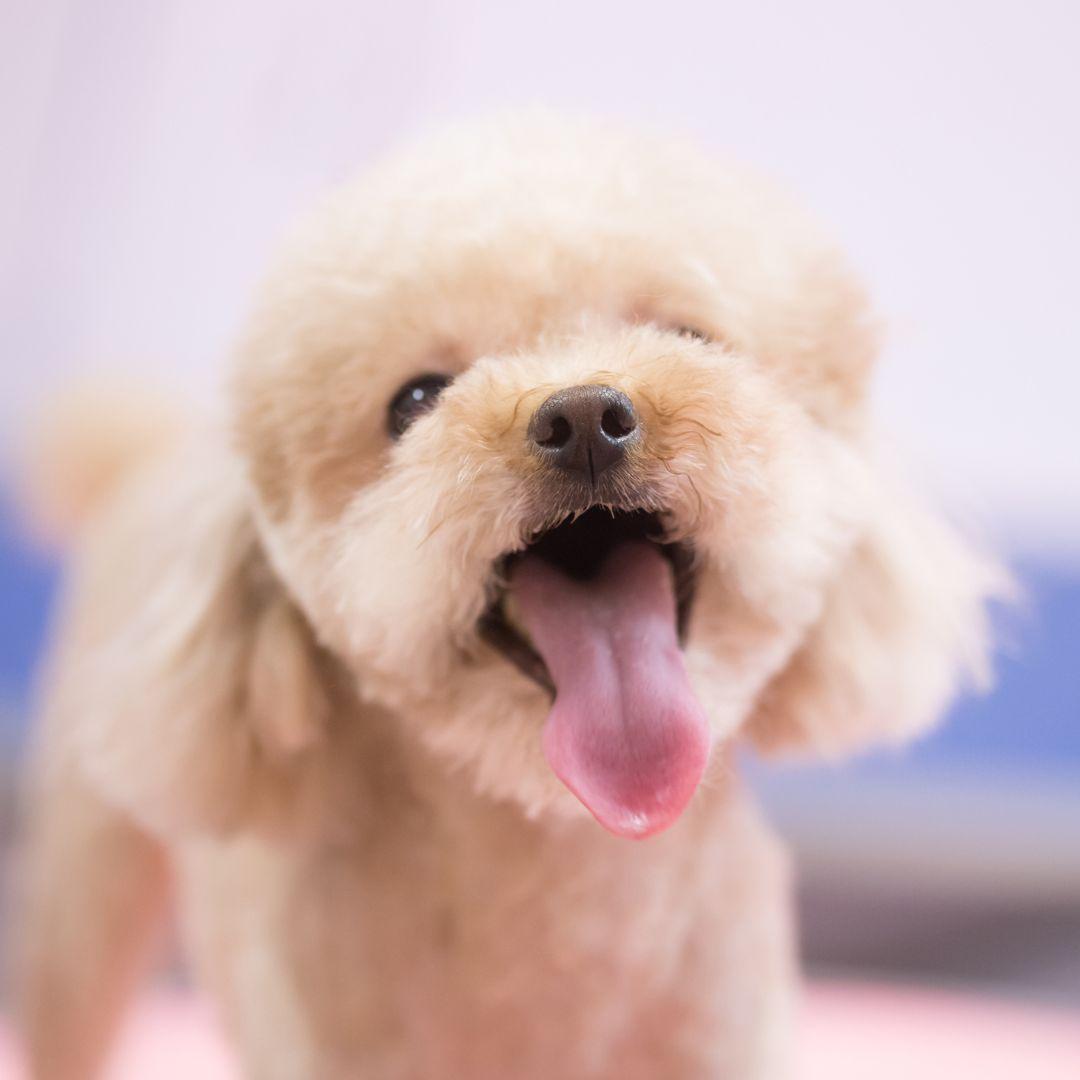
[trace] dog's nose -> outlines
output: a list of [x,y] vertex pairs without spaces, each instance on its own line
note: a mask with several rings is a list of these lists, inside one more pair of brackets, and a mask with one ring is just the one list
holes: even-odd
[[542,403],[529,422],[528,435],[535,452],[557,467],[593,484],[602,473],[624,460],[630,447],[641,438],[638,418],[630,398],[620,391],[605,385],[581,385],[557,391]]

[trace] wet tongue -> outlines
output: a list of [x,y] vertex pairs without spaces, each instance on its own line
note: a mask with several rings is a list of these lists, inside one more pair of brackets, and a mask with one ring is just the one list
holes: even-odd
[[612,550],[593,579],[577,581],[537,555],[527,555],[515,566],[510,584],[525,624],[555,683],[557,695],[543,732],[543,748],[553,770],[605,827],[618,835],[643,838],[670,826],[682,813],[702,777],[711,743],[707,720],[690,687],[677,640],[675,600],[670,566],[656,547],[643,541],[627,541]]

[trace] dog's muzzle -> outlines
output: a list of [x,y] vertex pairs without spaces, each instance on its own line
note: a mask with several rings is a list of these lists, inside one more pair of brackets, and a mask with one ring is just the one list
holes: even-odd
[[689,681],[682,654],[696,578],[693,552],[685,543],[667,538],[667,514],[638,470],[644,432],[630,397],[606,385],[582,385],[556,391],[538,407],[527,428],[528,449],[547,466],[533,479],[537,521],[555,523],[538,529],[520,548],[498,559],[493,570],[492,599],[477,628],[486,642],[552,695],[552,707],[543,734],[543,749],[553,770],[604,826],[619,835],[640,838],[667,828],[679,817],[700,781],[710,750],[710,729]]

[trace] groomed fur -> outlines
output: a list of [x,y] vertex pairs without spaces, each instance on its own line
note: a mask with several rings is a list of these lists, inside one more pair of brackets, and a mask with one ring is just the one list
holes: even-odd
[[[861,291],[831,246],[768,185],[710,163],[690,148],[566,120],[520,117],[460,128],[397,156],[331,199],[299,228],[266,283],[235,362],[230,433],[199,437],[131,485],[93,529],[79,555],[50,712],[75,747],[79,769],[104,799],[168,844],[185,894],[195,955],[256,1077],[761,1077],[780,1070],[791,973],[784,864],[731,773],[731,746],[743,735],[768,748],[836,753],[922,731],[963,676],[984,667],[983,603],[995,577],[951,531],[885,483],[870,451],[864,400],[875,340]],[[524,433],[533,410],[555,388],[601,382],[628,394],[644,431],[625,482],[697,555],[701,580],[685,658],[717,740],[711,772],[682,821],[640,846],[604,834],[552,774],[539,748],[547,696],[480,640],[476,621],[490,598],[496,561],[566,511],[544,497]],[[431,370],[455,376],[435,407],[395,445],[386,437],[386,404],[408,379]]]

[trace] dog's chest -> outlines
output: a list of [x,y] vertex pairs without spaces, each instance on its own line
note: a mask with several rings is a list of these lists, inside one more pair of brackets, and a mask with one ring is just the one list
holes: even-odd
[[[704,960],[701,942],[716,939],[710,928],[721,918],[740,862],[738,815],[704,807],[666,834],[642,844],[610,837],[590,821],[537,827],[512,810],[493,812],[489,804],[481,813],[405,814],[376,831],[364,846],[312,850],[304,857],[259,845],[214,855],[217,898],[203,911],[231,941],[227,949],[242,973],[250,969],[235,945],[243,940],[278,954],[273,966],[317,1046],[331,1047],[351,1061],[382,1042],[406,1047],[419,1076],[531,1076],[522,1063],[569,1061],[613,1053],[676,1001]],[[225,973],[232,993],[246,999],[265,992],[265,987],[240,988],[235,973]]]
[[[559,1045],[600,1048],[623,1036],[629,1016],[646,1011],[646,1003],[667,997],[675,985],[719,867],[703,853],[691,821],[685,832],[645,845],[609,837],[590,821],[543,831],[515,817],[495,823],[489,810],[477,826],[399,837],[369,852],[366,859],[328,864],[298,883],[303,907],[324,912],[318,923],[320,963],[308,966],[307,978],[323,983],[330,971],[378,987],[380,1009],[408,1027],[414,1046],[428,1046],[441,1064],[457,1059],[458,1075],[498,1075],[498,1062],[532,1056],[551,1061]],[[558,1026],[531,1024],[532,1015],[560,1016]]]

